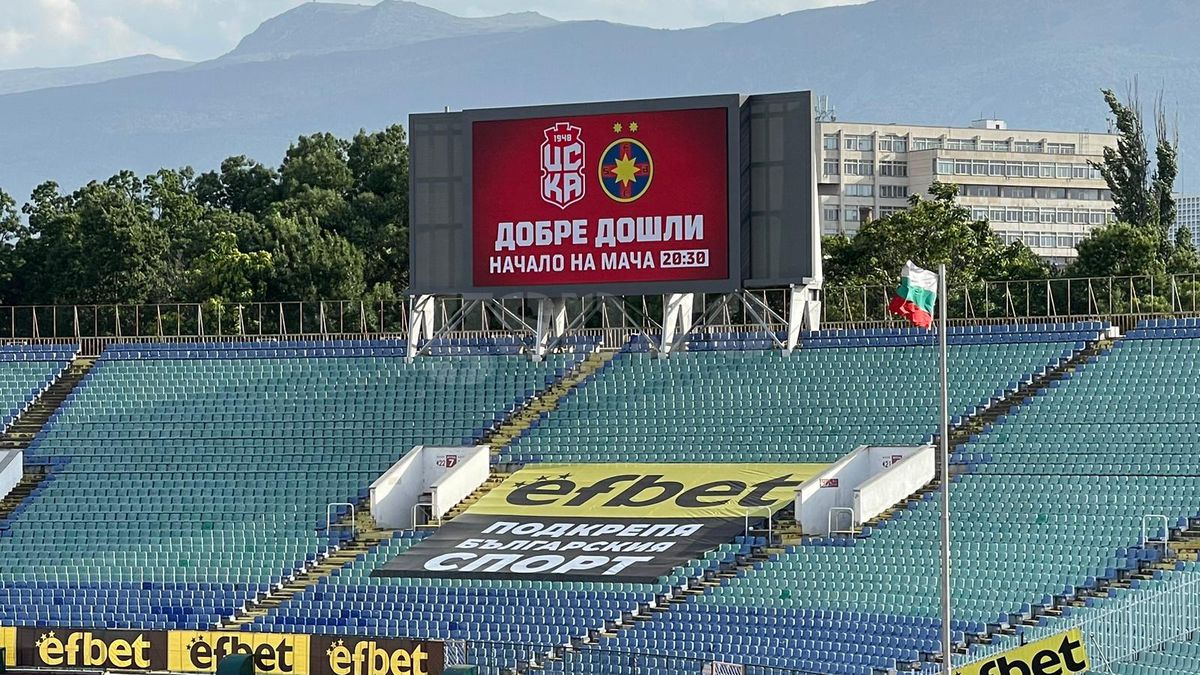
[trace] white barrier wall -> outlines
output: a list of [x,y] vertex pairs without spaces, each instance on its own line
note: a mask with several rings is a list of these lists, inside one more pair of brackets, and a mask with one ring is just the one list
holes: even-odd
[[823,534],[827,533],[830,510],[836,507],[840,508],[852,506],[851,488],[867,476],[868,446],[861,446],[798,487],[795,505],[796,518],[804,534]]
[[854,491],[853,506],[858,526],[869,521],[897,503],[907,498],[934,479],[936,472],[936,452],[932,446],[923,446],[908,456],[890,462],[885,470],[869,478]]
[[6,496],[21,481],[23,474],[23,450],[9,450],[0,453],[0,499]]
[[486,446],[479,446],[472,448],[467,448],[457,459],[456,463],[446,467],[447,470],[434,480],[430,488],[433,517],[440,519],[453,507],[475,491],[487,480],[490,474],[490,449]]
[[[805,535],[824,535],[829,533],[831,509],[853,509],[853,518],[846,512],[834,513],[833,522],[834,529],[844,529],[852,524],[855,528],[917,490],[924,482],[865,518],[858,490],[876,477],[879,482],[873,483],[867,497],[871,509],[876,508],[877,501],[888,498],[902,488],[890,486],[892,469],[904,464],[905,460],[927,447],[885,446],[860,446],[797,488],[795,507],[796,519]],[[902,484],[907,485],[910,481],[907,477]]]
[[[441,517],[456,503],[482,485],[489,473],[489,449],[485,446],[465,447],[421,446],[415,447],[377,479],[370,487],[370,503],[371,513],[377,524],[386,528],[411,528],[421,523],[414,522],[414,508],[429,491],[433,497],[432,487],[437,486],[444,508],[439,512],[434,510],[435,517]],[[483,461],[481,474],[479,459],[482,455]],[[447,502],[455,495],[461,495],[452,502]]]

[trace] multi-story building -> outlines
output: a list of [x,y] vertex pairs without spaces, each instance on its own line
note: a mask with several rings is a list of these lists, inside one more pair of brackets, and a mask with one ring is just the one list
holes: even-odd
[[1178,228],[1190,230],[1193,243],[1200,249],[1200,195],[1177,195],[1177,216],[1176,223]]
[[911,194],[925,195],[933,181],[959,184],[961,203],[970,208],[975,218],[989,220],[994,231],[1008,242],[1021,240],[1041,256],[1063,264],[1076,256],[1075,247],[1091,229],[1112,219],[1111,195],[1098,171],[1088,162],[1101,160],[1104,146],[1116,146],[1117,136],[1101,133],[1028,131],[1012,130],[1001,120],[979,120],[967,128],[821,121],[820,174],[818,183],[823,233],[853,235],[865,221],[905,209]]

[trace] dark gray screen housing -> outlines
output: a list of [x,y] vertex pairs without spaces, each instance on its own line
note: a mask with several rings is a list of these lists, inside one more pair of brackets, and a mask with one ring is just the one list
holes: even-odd
[[[421,114],[410,115],[410,293],[479,296],[573,296],[593,294],[632,295],[683,292],[725,292],[746,286],[774,286],[800,283],[812,276],[814,250],[819,256],[819,232],[814,230],[815,176],[813,162],[814,123],[809,91],[739,97],[732,95]],[[729,105],[729,119],[729,278],[723,281],[681,283],[611,284],[600,286],[541,286],[524,290],[517,288],[479,288],[472,283],[471,124],[477,120],[534,118],[562,114],[606,113],[615,110],[666,110],[715,106]]]

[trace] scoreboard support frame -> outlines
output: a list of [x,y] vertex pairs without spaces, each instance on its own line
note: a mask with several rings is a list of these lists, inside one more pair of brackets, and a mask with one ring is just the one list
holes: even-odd
[[[592,334],[598,329],[587,327],[597,316],[601,316],[602,332],[607,335],[642,333],[659,358],[668,358],[680,350],[694,332],[710,328],[719,329],[728,325],[723,318],[732,309],[739,310],[746,321],[741,325],[755,328],[768,334],[775,347],[788,354],[800,346],[801,331],[820,329],[822,281],[816,279],[786,287],[786,301],[780,307],[772,306],[750,288],[706,297],[710,301],[697,313],[703,295],[696,293],[679,293],[653,297],[662,297],[662,321],[631,316],[626,307],[627,296],[599,294],[571,298],[583,302],[584,308],[572,317],[568,311],[568,298],[541,298],[536,301],[536,316],[531,322],[505,306],[503,299],[454,295],[420,295],[411,297],[407,341],[407,356],[410,361],[419,356],[430,354],[433,340],[482,332],[468,325],[468,318],[477,311],[491,317],[499,326],[495,330],[525,335],[532,339],[528,353],[534,360],[541,360],[559,346],[563,338],[576,332]],[[609,327],[613,312],[620,321],[620,328]],[[608,343],[608,349],[620,346]]]

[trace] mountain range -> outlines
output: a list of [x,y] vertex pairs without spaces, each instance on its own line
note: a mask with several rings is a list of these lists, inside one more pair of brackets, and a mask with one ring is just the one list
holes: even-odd
[[[800,11],[750,22],[683,30],[662,30],[597,21],[558,22],[530,12],[467,20],[409,2],[387,0],[372,7],[309,2],[266,22],[227,55],[207,62],[65,82],[64,73],[46,74],[44,89],[28,84],[0,95],[0,186],[21,199],[37,182],[52,178],[68,189],[126,168],[145,174],[164,166],[214,167],[227,155],[244,154],[274,165],[297,135],[321,131],[345,134],[406,122],[408,113],[432,110],[661,96],[810,89],[830,96],[843,120],[959,126],[982,116],[1006,119],[1011,128],[1102,131],[1108,127],[1101,88],[1124,91],[1136,78],[1147,106],[1161,89],[1172,118],[1179,119],[1184,190],[1200,164],[1189,152],[1189,139],[1200,136],[1200,44],[1190,34],[1200,22],[1200,2],[1187,0],[876,0],[865,4]],[[0,93],[12,72],[0,72]]]

